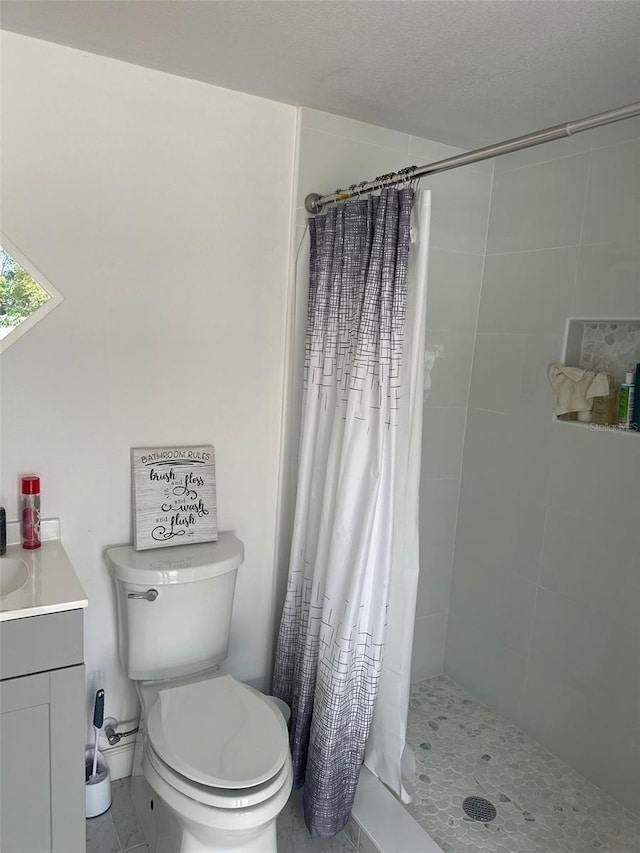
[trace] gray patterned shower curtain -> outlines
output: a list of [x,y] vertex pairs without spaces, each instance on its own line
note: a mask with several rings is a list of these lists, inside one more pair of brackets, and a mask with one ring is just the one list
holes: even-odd
[[384,189],[380,196],[344,203],[310,220],[310,277],[303,407],[297,497],[287,593],[278,637],[273,692],[292,706],[291,743],[296,788],[304,784],[304,818],[313,837],[328,837],[342,830],[351,811],[381,679],[390,590],[391,567],[398,513],[415,520],[417,543],[417,483],[412,506],[398,505],[399,477],[406,476],[406,466],[399,465],[398,436],[403,409],[413,398],[403,383],[407,378],[403,358],[413,190]]

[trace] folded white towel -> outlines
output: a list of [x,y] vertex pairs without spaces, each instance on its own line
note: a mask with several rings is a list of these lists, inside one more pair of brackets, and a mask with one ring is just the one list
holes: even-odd
[[552,364],[549,370],[549,379],[557,394],[556,405],[556,414],[560,415],[570,412],[582,412],[591,410],[594,397],[609,396],[609,380],[607,374],[595,372],[560,364]]

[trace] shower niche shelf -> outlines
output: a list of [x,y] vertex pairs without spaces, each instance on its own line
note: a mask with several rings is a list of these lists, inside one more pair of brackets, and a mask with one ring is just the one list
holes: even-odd
[[583,317],[567,318],[561,360],[563,364],[608,374],[611,378],[612,392],[607,405],[607,416],[603,418],[601,405],[599,417],[596,412],[593,423],[578,422],[576,412],[554,417],[556,421],[594,430],[636,436],[640,433],[618,427],[617,420],[619,388],[625,377],[626,372],[630,371],[635,375],[636,366],[640,361],[640,318]]

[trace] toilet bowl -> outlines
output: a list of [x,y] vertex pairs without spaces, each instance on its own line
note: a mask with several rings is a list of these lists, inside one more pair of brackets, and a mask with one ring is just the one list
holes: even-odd
[[287,725],[282,713],[271,699],[221,670],[218,663],[226,657],[235,574],[242,560],[243,545],[231,534],[221,534],[218,543],[171,548],[171,556],[135,552],[130,548],[110,549],[107,554],[116,581],[120,658],[130,678],[134,679],[141,704],[144,735],[142,770],[149,784],[180,826],[180,845],[173,853],[277,853],[275,820],[286,803],[292,789],[292,771]]
[[292,788],[292,771],[284,718],[276,706],[259,692],[217,669],[206,673],[158,683],[139,683],[139,693],[144,712],[146,737],[143,750],[142,769],[149,784],[170,810],[182,828],[181,853],[271,853],[276,851],[275,819],[286,803]]
[[211,792],[199,788],[190,790],[164,768],[146,744],[142,761],[143,772],[149,784],[173,815],[182,830],[180,853],[258,853],[277,853],[276,819],[288,800],[292,785],[292,768],[290,757],[271,786],[271,795],[257,804],[225,809],[202,801],[210,798]]

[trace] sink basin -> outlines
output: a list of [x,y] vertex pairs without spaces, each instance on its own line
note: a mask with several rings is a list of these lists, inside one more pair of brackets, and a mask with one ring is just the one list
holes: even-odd
[[2,557],[0,560],[0,599],[21,589],[27,582],[29,573],[27,566],[22,560]]

